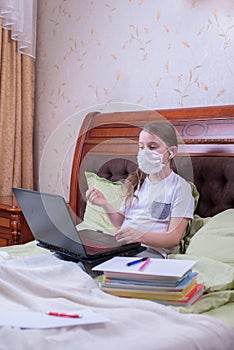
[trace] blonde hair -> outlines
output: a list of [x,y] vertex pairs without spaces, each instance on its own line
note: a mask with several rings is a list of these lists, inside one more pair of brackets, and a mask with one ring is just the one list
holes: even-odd
[[[159,120],[151,122],[146,125],[141,129],[147,132],[158,137],[169,147],[175,146],[178,147],[178,141],[175,129],[171,123],[163,119],[164,120]],[[135,193],[136,189],[142,185],[147,175],[138,168],[137,167],[136,171],[128,176],[125,182],[125,204],[127,207],[131,207],[134,198],[138,199]]]

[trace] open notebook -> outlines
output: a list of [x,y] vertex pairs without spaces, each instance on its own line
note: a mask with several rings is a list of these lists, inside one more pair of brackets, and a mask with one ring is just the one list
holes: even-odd
[[69,208],[63,197],[53,194],[43,193],[36,191],[28,190],[20,188],[13,188],[13,192],[15,196],[34,237],[40,246],[54,252],[62,258],[67,260],[87,262],[94,265],[118,255],[134,256],[145,249],[139,243],[120,245],[116,240],[114,236],[93,230],[77,230],[70,213]]

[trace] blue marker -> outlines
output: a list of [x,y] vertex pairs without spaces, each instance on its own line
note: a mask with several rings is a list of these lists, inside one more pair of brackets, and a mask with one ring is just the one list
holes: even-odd
[[145,257],[144,258],[138,259],[127,263],[126,266],[131,266],[142,262],[147,260],[149,258]]

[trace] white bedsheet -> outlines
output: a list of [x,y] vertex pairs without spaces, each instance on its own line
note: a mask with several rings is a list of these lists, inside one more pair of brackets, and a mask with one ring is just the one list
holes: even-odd
[[0,254],[0,308],[31,310],[45,312],[49,310],[73,311],[88,308],[109,318],[111,322],[105,324],[56,328],[46,330],[13,328],[4,326],[0,328],[0,350],[59,349],[100,350],[134,350],[138,349],[151,350],[171,350],[208,350],[234,350],[234,331],[226,325],[210,317],[192,314],[181,314],[171,308],[149,301],[119,298],[109,295],[99,290],[92,278],[85,273],[77,264],[60,260],[49,254],[34,257],[18,259],[10,259],[6,252]]

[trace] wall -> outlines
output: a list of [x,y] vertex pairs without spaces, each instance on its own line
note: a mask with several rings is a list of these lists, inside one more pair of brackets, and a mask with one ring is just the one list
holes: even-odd
[[68,201],[72,153],[74,149],[74,143],[84,116],[91,110],[124,110],[144,108],[154,109],[176,107],[233,104],[234,52],[234,0],[78,0],[40,0],[38,11],[38,39],[36,73],[35,173],[37,186],[43,191],[61,193]]

